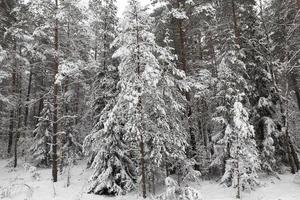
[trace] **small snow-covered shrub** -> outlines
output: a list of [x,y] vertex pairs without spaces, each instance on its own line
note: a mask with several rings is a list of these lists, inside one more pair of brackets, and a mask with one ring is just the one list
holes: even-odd
[[33,179],[38,181],[39,179],[40,181],[40,174],[37,170],[37,168],[33,166],[28,163],[24,163],[23,166],[25,170],[25,171],[29,172],[31,176]]
[[173,179],[169,177],[168,176],[165,180],[166,188],[166,192],[156,198],[158,200],[203,200],[202,195],[196,190],[188,186],[183,187],[183,188],[178,186],[177,182]]

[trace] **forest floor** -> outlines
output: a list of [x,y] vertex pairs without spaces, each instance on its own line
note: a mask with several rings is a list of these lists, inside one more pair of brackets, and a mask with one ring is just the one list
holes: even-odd
[[[69,187],[66,187],[66,175],[59,176],[59,181],[54,184],[51,181],[51,169],[39,169],[33,173],[23,167],[22,161],[20,161],[19,167],[13,170],[7,166],[9,160],[0,160],[0,199],[27,200],[136,200],[141,198],[135,193],[126,196],[116,197],[109,197],[87,194],[86,190],[88,179],[91,174],[91,170],[86,170],[85,163],[83,162],[71,169],[71,183]],[[242,200],[300,200],[300,183],[295,180],[296,175],[286,174],[284,175],[280,175],[280,180],[276,178],[266,178],[261,180],[262,186],[250,193],[242,193]],[[225,187],[213,181],[204,181],[193,187],[200,191],[203,197],[203,200],[234,200],[235,192],[233,189]],[[32,177],[34,173],[39,174],[39,178],[34,178]]]

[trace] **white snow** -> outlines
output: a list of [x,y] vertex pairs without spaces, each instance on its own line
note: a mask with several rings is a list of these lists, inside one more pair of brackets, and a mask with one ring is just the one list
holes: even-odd
[[[86,187],[91,171],[86,169],[86,165],[85,161],[81,161],[78,166],[74,166],[71,170],[71,183],[70,187],[66,187],[67,175],[60,175],[57,183],[53,184],[51,181],[51,169],[36,169],[40,175],[40,180],[34,179],[29,171],[24,169],[23,165],[24,161],[20,160],[19,166],[16,170],[6,167],[9,161],[7,160],[0,160],[0,199],[9,200],[92,200],[135,200],[142,199],[136,192],[125,196],[115,197],[116,198],[95,195],[86,193]],[[286,175],[280,175],[281,180],[269,177],[260,180],[262,186],[251,192],[242,192],[242,200],[300,200],[300,194],[299,175],[284,174]],[[235,200],[235,189],[223,186],[214,181],[204,181],[197,185],[193,185],[193,188],[201,193],[203,200]]]

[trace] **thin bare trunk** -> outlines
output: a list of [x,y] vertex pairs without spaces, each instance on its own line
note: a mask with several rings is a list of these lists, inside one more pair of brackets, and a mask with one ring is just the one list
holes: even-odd
[[10,112],[10,118],[9,133],[8,144],[8,148],[7,152],[9,156],[11,153],[13,140],[14,124],[14,111],[13,108]]
[[240,189],[241,191],[240,182],[240,176],[239,165],[239,161],[237,161],[237,171],[238,175],[237,182],[237,193],[236,198],[239,199],[241,198],[241,193]]
[[234,26],[234,29],[236,41],[239,46],[241,45],[240,36],[240,31],[239,29],[237,16],[236,9],[235,0],[232,0],[232,18]]
[[141,176],[142,180],[141,179],[142,183],[142,194],[143,198],[146,198],[146,178],[145,173],[146,175],[145,170],[145,158],[144,160],[145,156],[144,147],[143,137],[141,135],[140,148],[141,157],[140,162],[141,168],[142,178]]
[[[14,134],[15,112],[15,108],[11,108],[10,115],[9,135],[8,144],[8,151],[7,151],[10,156],[12,148]],[[12,86],[11,84],[12,91],[12,95],[15,95],[16,91],[17,74],[16,70],[17,66],[16,55],[17,57],[17,46],[15,41],[14,48],[14,65],[12,71]]]
[[[186,40],[186,34],[184,29],[183,20],[181,19],[177,19],[177,29],[179,36],[180,53],[180,57],[179,59],[182,70],[184,70],[187,74],[188,70],[186,54],[186,43],[185,38]],[[185,4],[185,0],[177,0],[177,8],[180,9],[182,5],[183,7]]]
[[22,98],[22,87],[21,82],[22,82],[21,78],[21,74],[19,77],[18,84],[19,93],[18,108],[17,117],[18,121],[17,128],[15,136],[14,147],[14,168],[18,167],[17,166],[18,156],[18,141],[20,136],[22,121],[21,122],[22,118],[21,116],[22,110],[21,104]]
[[33,77],[32,69],[30,69],[29,80],[28,85],[28,89],[26,99],[25,111],[24,120],[24,126],[27,127],[28,119],[29,109],[29,105],[28,105],[30,98],[31,91],[32,85],[32,75]]
[[[55,82],[55,78],[58,72],[58,67],[59,63],[58,58],[58,50],[59,46],[58,41],[58,21],[57,19],[55,20],[54,37],[55,59],[53,68],[54,74],[54,84],[53,82],[54,88],[53,94],[54,98],[54,102],[53,121],[53,126],[52,145],[52,174],[53,182],[57,182],[57,176],[58,172],[57,165],[57,143],[58,123],[58,86]],[[58,12],[58,0],[55,0],[56,12]]]

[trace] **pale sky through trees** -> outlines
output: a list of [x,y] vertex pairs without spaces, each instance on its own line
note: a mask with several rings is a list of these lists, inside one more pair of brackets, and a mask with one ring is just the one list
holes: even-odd
[[[121,17],[123,12],[124,12],[128,0],[117,0],[118,10],[119,8],[118,12],[118,16]],[[139,1],[143,4],[141,5],[145,5],[150,4],[150,0],[141,0]],[[82,3],[86,5],[87,5],[89,0],[82,0]]]
[[[118,16],[121,17],[123,12],[124,12],[128,0],[117,0],[117,5],[119,10],[118,11]],[[141,0],[139,1],[143,4],[141,5],[146,5],[150,4],[150,0]],[[88,5],[89,0],[81,0],[81,4],[84,5]],[[31,1],[29,0],[25,0],[25,2]]]

